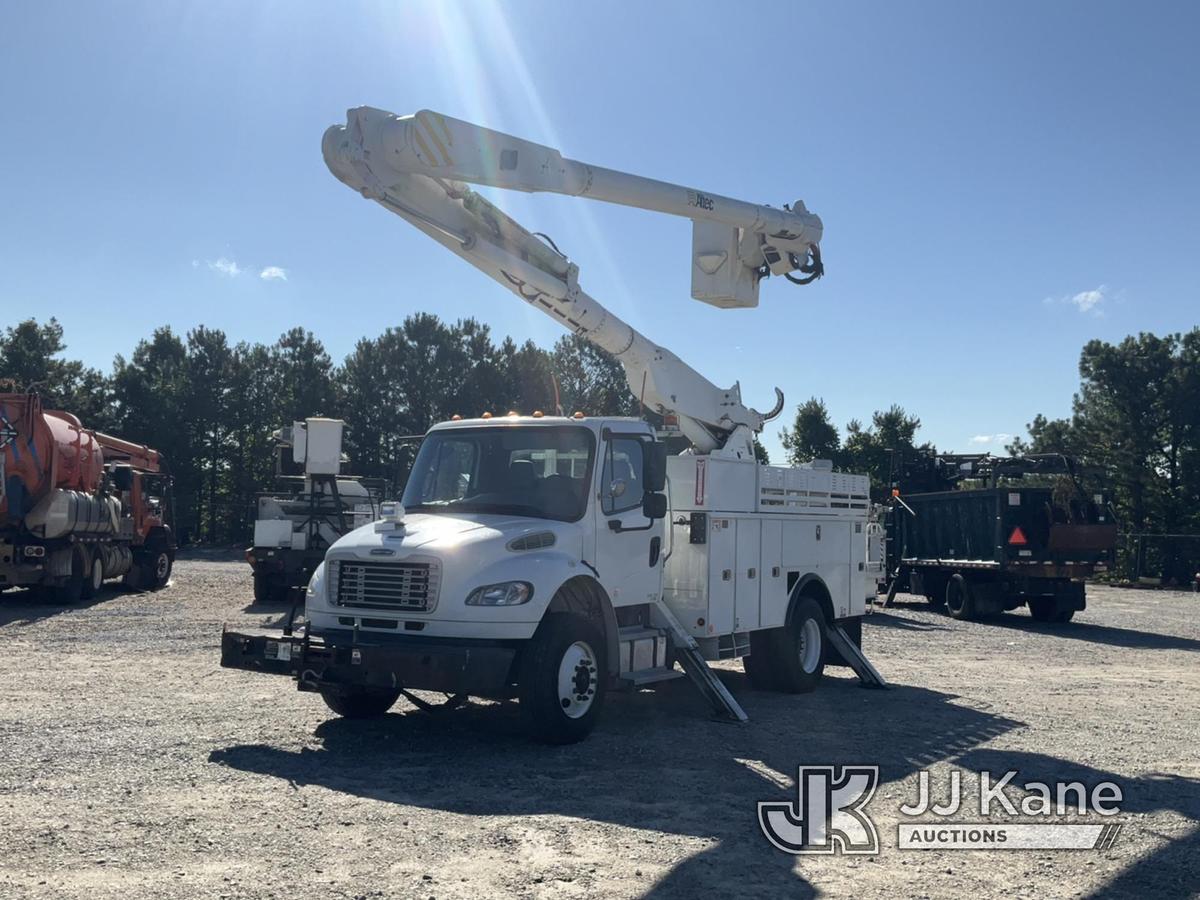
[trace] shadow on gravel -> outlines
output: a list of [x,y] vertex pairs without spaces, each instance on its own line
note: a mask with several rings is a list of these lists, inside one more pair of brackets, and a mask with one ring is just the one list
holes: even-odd
[[811,897],[815,890],[793,872],[796,859],[770,847],[756,823],[758,800],[796,800],[796,787],[781,787],[784,778],[794,782],[797,765],[843,762],[879,763],[884,783],[896,781],[934,762],[958,756],[1024,724],[962,703],[953,695],[903,685],[886,692],[861,690],[851,678],[829,677],[815,695],[789,696],[751,691],[741,673],[721,671],[722,677],[739,696],[752,721],[744,727],[714,723],[689,683],[671,682],[652,692],[612,695],[600,727],[584,744],[549,748],[528,742],[520,733],[515,704],[472,704],[444,714],[392,714],[370,723],[333,719],[316,728],[321,748],[293,751],[262,745],[237,745],[211,752],[210,761],[249,773],[274,777],[293,785],[317,785],[360,797],[469,815],[508,816],[555,814],[713,840],[714,846],[677,864],[646,895],[654,898],[725,895]]
[[932,623],[915,621],[898,617],[894,615],[876,610],[872,615],[865,617],[864,621],[869,626],[879,626],[901,630],[918,631],[944,631],[949,630],[946,626]]
[[[1119,805],[1123,813],[1147,813],[1168,809],[1200,823],[1200,779],[1168,774],[1131,778],[1111,772],[1037,753],[979,748],[963,754],[954,763],[968,770],[990,772],[995,777],[1012,769],[1021,774],[1012,781],[1036,780],[1048,783],[1060,781],[1078,781],[1090,786],[1102,781],[1114,782],[1122,788],[1123,800]],[[1107,884],[1093,892],[1089,897],[1174,898],[1194,898],[1200,886],[1200,825],[1194,825],[1185,835],[1140,858]],[[1122,821],[1119,814],[1113,820]]]
[[1049,624],[1037,622],[1027,615],[1020,612],[986,619],[987,624],[1020,631],[1033,632],[1063,638],[1127,648],[1200,651],[1200,640],[1183,637],[1076,621],[1062,624]]
[[[1077,621],[1060,624],[1041,623],[1034,620],[1024,608],[980,619],[982,624],[1113,646],[1140,649],[1185,650],[1200,651],[1200,640],[1177,636]],[[875,613],[866,619],[866,623],[914,630],[946,630],[945,626],[901,619],[877,607]],[[897,609],[935,611],[925,599],[902,599],[898,597],[892,606]],[[936,611],[949,618],[942,606]]]
[[11,589],[0,593],[0,628],[12,625],[19,626],[26,626],[63,613],[83,610],[112,599],[125,591],[119,587],[104,587],[93,599],[65,605],[42,599],[33,590],[25,588]]

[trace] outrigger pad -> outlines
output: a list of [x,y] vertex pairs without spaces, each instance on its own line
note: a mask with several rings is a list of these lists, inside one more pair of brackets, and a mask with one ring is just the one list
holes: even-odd
[[888,683],[867,659],[860,649],[849,637],[839,623],[833,622],[827,629],[827,634],[831,646],[839,652],[844,660],[857,674],[863,686],[880,689],[885,689],[889,687]]

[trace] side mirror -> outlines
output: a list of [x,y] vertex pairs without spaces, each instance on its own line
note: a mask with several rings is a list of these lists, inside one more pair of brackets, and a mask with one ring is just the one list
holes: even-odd
[[660,442],[651,442],[643,445],[643,481],[644,489],[649,493],[659,493],[665,490],[666,482],[667,449],[665,444]]
[[642,509],[643,515],[647,518],[653,520],[665,518],[667,514],[667,498],[665,494],[657,492],[648,492],[643,495]]

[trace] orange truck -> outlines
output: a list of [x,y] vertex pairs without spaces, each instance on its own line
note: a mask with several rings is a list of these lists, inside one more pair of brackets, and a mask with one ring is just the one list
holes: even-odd
[[23,585],[58,603],[71,603],[93,597],[107,579],[122,578],[127,586],[141,590],[158,590],[169,583],[176,547],[172,526],[172,483],[161,454],[153,449],[86,428],[74,414],[45,409],[37,393],[0,393],[0,590]]

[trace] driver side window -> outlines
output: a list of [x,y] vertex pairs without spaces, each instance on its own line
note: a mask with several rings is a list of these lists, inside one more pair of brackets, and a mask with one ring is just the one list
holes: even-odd
[[643,500],[642,471],[643,466],[642,441],[630,438],[616,438],[611,441],[605,460],[601,489],[601,509],[604,514],[611,515],[641,506]]

